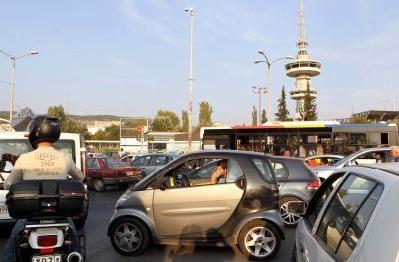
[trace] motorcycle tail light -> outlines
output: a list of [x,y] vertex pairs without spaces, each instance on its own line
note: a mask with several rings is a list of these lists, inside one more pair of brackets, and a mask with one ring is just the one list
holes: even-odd
[[320,186],[320,182],[318,178],[315,178],[314,180],[307,182],[307,187],[306,185],[307,190],[317,190]]
[[56,245],[58,240],[56,235],[48,235],[46,236],[39,236],[38,239],[38,246],[43,247],[51,247]]

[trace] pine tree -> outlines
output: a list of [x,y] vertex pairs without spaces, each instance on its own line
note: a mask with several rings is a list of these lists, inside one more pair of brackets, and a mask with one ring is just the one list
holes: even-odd
[[254,105],[253,107],[252,112],[252,125],[255,126],[257,125],[258,120],[257,118],[258,114],[256,109]]
[[283,85],[281,92],[281,96],[278,100],[278,111],[279,112],[275,113],[276,119],[276,121],[292,121],[291,117],[290,119],[289,116],[289,112],[287,108],[286,97],[285,88]]
[[317,107],[315,101],[315,97],[314,99],[311,95],[310,89],[310,85],[308,81],[307,85],[307,89],[306,94],[304,98],[304,102],[303,107],[300,113],[300,116],[298,120],[305,121],[316,121],[317,119]]
[[262,111],[261,120],[262,125],[263,124],[267,122],[268,120],[266,114],[266,110],[264,110]]
[[183,110],[182,113],[182,124],[181,131],[184,132],[188,132],[189,121],[188,120],[188,112],[185,110]]

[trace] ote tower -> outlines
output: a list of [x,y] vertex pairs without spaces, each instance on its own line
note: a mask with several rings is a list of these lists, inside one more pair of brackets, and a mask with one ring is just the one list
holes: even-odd
[[292,99],[296,101],[296,108],[295,119],[298,119],[303,108],[305,95],[309,86],[311,98],[317,98],[317,91],[313,88],[311,84],[311,78],[320,74],[321,70],[321,63],[317,61],[310,58],[307,50],[308,44],[306,39],[305,28],[305,24],[303,8],[303,0],[300,0],[300,34],[299,39],[296,44],[297,50],[297,55],[294,61],[289,63],[285,65],[286,73],[287,76],[296,78],[295,87],[290,93]]

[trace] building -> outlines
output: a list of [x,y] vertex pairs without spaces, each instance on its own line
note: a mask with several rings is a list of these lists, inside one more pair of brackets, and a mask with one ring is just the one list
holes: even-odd
[[382,122],[390,122],[390,121],[394,122],[399,121],[399,111],[391,111],[371,110],[370,110],[362,112],[356,113],[352,115],[352,119],[361,118],[375,123]]
[[310,58],[307,50],[308,44],[306,39],[305,26],[304,14],[303,5],[303,0],[300,0],[300,35],[296,45],[297,49],[297,55],[293,62],[291,62],[285,65],[286,73],[287,76],[292,77],[296,79],[295,84],[295,88],[290,92],[291,98],[296,101],[296,108],[295,119],[299,119],[304,103],[304,99],[309,87],[311,97],[316,99],[317,95],[317,90],[313,88],[311,82],[311,78],[320,74],[321,70],[321,63],[317,61]]
[[87,125],[88,132],[91,134],[95,134],[96,132],[100,130],[104,130],[105,128],[110,126],[113,125],[118,125],[119,127],[120,121],[93,121],[95,122],[86,123]]

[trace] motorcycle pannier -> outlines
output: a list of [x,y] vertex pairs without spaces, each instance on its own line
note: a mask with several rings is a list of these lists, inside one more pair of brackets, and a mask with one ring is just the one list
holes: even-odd
[[56,216],[70,217],[79,214],[83,212],[83,206],[85,199],[85,188],[81,182],[72,180],[27,180],[16,183],[10,187],[6,202],[10,216],[16,219],[26,219],[30,218]]

